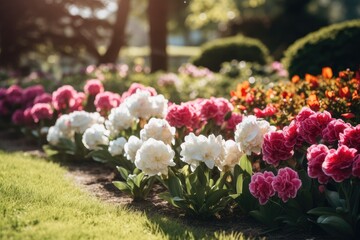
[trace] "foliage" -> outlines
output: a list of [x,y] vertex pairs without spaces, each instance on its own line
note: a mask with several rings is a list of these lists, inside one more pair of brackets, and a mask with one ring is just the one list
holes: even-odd
[[191,60],[195,65],[200,66],[206,67],[213,71],[219,71],[223,62],[234,60],[254,62],[261,64],[265,64],[269,62],[269,53],[267,48],[258,40],[239,35],[238,36],[225,38],[214,40],[204,44],[201,48],[201,52],[199,56],[195,57]]
[[360,36],[360,20],[353,20],[325,27],[306,36],[298,40],[286,50],[285,55],[282,61],[285,67],[289,72],[290,76],[297,74],[302,76],[306,73],[315,74],[324,66],[329,66],[336,72],[349,68],[355,70],[359,68],[360,59],[359,54],[353,54],[360,51],[358,40]]

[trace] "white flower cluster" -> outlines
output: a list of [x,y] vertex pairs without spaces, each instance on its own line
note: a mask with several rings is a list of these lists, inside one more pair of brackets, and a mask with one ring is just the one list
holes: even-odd
[[127,142],[125,138],[124,137],[120,137],[114,140],[109,142],[109,146],[108,149],[109,153],[113,156],[122,155],[123,153],[124,147]]
[[68,139],[73,140],[75,132],[81,134],[85,132],[85,130],[89,128],[95,124],[100,124],[104,123],[104,119],[98,112],[91,113],[84,111],[76,111],[69,114],[65,114],[59,117],[56,122],[55,125],[49,128],[47,136],[47,140],[50,144],[54,145],[58,144],[61,138],[65,138]]
[[137,118],[148,119],[151,117],[164,117],[167,111],[168,100],[162,95],[151,96],[151,94],[147,91],[141,90],[137,90],[137,92],[125,99],[124,103],[127,107],[131,115]]
[[149,121],[140,132],[140,138],[144,141],[145,141],[151,138],[162,141],[166,144],[170,145],[175,143],[175,135],[176,131],[175,127],[171,127],[167,121],[165,119],[151,118]]
[[276,127],[270,125],[266,120],[260,120],[255,117],[257,116],[249,115],[243,119],[241,123],[236,126],[235,135],[235,140],[238,144],[239,150],[247,155],[251,155],[252,152],[256,154],[260,154],[262,147],[264,136],[266,133],[275,131]]
[[105,121],[106,128],[110,131],[110,137],[114,137],[118,135],[120,131],[130,128],[135,122],[136,118],[131,115],[127,107],[123,102],[120,106],[112,109],[108,117],[108,120]]
[[99,150],[101,149],[101,145],[108,145],[109,143],[108,134],[109,136],[109,131],[105,129],[104,125],[102,124],[95,124],[90,127],[91,128],[86,129],[82,137],[82,142],[87,149],[92,150]]

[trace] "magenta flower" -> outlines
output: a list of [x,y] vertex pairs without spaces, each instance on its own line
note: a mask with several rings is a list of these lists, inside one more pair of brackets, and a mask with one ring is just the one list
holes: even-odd
[[346,128],[340,135],[340,138],[339,145],[345,145],[349,147],[350,148],[354,148],[358,150],[360,153],[360,124],[359,124],[355,127]]
[[23,98],[23,92],[22,88],[16,85],[13,85],[7,89],[6,94],[6,100],[9,104],[14,105],[18,105],[22,104]]
[[35,123],[39,122],[41,120],[47,119],[51,119],[53,114],[53,111],[50,104],[44,103],[37,103],[39,104],[35,104],[31,109],[31,115],[33,118]]
[[243,116],[239,113],[232,112],[231,115],[232,116],[228,119],[226,127],[227,130],[231,130],[234,131],[236,127],[236,125],[238,125],[241,121],[242,123]]
[[289,159],[293,156],[294,152],[292,147],[287,144],[286,143],[286,138],[282,131],[278,131],[274,132],[270,132],[264,135],[264,141],[262,146],[263,160],[270,164],[275,165],[273,166],[278,166],[280,161],[284,161]]
[[288,167],[286,167],[279,170],[277,175],[274,179],[272,183],[272,186],[277,193],[279,198],[281,198],[283,202],[287,202],[290,198],[295,198],[302,184],[301,180],[300,180],[297,172]]
[[314,144],[307,149],[307,153],[308,167],[307,169],[309,177],[318,179],[319,183],[323,184],[327,183],[330,177],[328,176],[323,172],[322,165],[329,151],[329,150],[326,146],[322,144],[318,144],[318,145]]
[[318,112],[311,115],[307,118],[303,119],[298,125],[298,132],[301,137],[309,144],[313,144],[317,143],[318,138],[322,136],[322,132],[325,127],[333,120],[330,113],[326,111],[322,113]]
[[250,192],[254,197],[258,199],[260,204],[265,205],[270,198],[271,197],[275,195],[275,192],[273,186],[272,188],[272,183],[274,179],[275,178],[273,173],[271,172],[266,171],[263,173],[259,173],[259,172],[252,175],[250,185],[249,183],[249,188]]
[[78,92],[75,97],[75,102],[74,104],[70,109],[71,112],[75,111],[79,111],[83,110],[83,106],[86,99],[86,97],[85,93],[81,92]]
[[88,79],[84,87],[84,89],[85,94],[86,94],[94,96],[98,94],[99,93],[104,92],[104,88],[102,82],[100,80],[96,79],[90,79],[89,81]]
[[77,93],[73,87],[69,85],[64,85],[53,92],[52,97],[52,103],[55,109],[59,111],[68,109],[74,106],[76,102],[76,99]]
[[346,145],[341,145],[337,150],[333,149],[330,149],[322,165],[322,169],[325,174],[329,176],[337,182],[341,182],[346,179],[350,177],[352,173],[352,165],[354,161],[357,151],[356,149],[347,147]]
[[342,119],[334,119],[323,129],[322,134],[322,136],[325,141],[331,144],[332,144],[336,143],[339,139],[340,138],[340,134],[343,133],[346,128],[351,128],[351,126],[349,123],[345,123]]
[[43,86],[39,85],[33,85],[35,86],[31,86],[23,90],[23,102],[26,103],[32,103],[36,97],[41,95],[41,94],[45,93]]
[[295,121],[292,121],[289,126],[285,126],[283,129],[283,133],[285,137],[286,140],[285,145],[292,148],[298,145],[301,145],[302,141],[302,140],[299,135],[297,130],[297,126]]
[[25,124],[24,110],[20,109],[16,110],[12,115],[12,122],[16,125],[21,125]]

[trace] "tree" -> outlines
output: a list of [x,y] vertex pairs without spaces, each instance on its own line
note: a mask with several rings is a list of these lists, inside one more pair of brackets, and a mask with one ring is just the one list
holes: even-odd
[[168,4],[168,0],[149,0],[148,5],[149,32],[150,45],[151,53],[150,53],[151,71],[154,72],[160,70],[165,70],[166,72],[168,66],[168,62],[166,50],[167,42],[167,18]]
[[[112,62],[116,62],[120,49],[124,44],[126,22],[130,7],[130,0],[116,0],[118,7],[114,24],[108,19],[102,19],[96,16],[97,11],[104,8],[108,3],[115,0],[94,0],[90,1],[86,0],[59,0],[55,1],[47,0],[34,0],[30,1],[16,0],[9,1],[0,1],[0,66],[16,68],[19,67],[20,57],[31,51],[37,50],[39,46],[46,46],[54,50],[59,53],[76,56],[79,51],[84,50],[96,59],[99,63]],[[98,52],[98,44],[107,40],[110,39],[108,47],[103,55]],[[87,13],[82,15],[73,11],[78,12],[82,10]]]

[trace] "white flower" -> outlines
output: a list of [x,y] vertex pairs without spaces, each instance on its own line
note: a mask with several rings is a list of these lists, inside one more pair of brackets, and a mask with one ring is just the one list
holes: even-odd
[[108,145],[109,141],[108,138],[108,134],[109,136],[108,130],[105,129],[104,125],[100,124],[94,124],[94,125],[87,129],[85,131],[82,137],[82,142],[87,149],[92,150],[97,150],[101,149],[100,145]]
[[50,144],[55,145],[59,143],[59,142],[62,134],[58,127],[52,126],[51,128],[50,126],[47,136],[47,140]]
[[243,153],[240,151],[236,142],[232,140],[228,140],[225,142],[223,142],[224,150],[223,156],[217,159],[215,163],[217,167],[220,171],[232,170],[235,166],[237,164],[239,164],[239,161]]
[[163,118],[166,115],[168,106],[168,101],[162,94],[150,97],[151,105],[151,115],[157,117]]
[[89,113],[85,111],[76,111],[69,114],[69,120],[71,128],[77,133],[84,133],[86,129],[90,127],[95,124],[101,124],[104,122],[104,118],[98,113],[97,112],[93,113]]
[[269,132],[275,131],[277,129],[273,126],[270,126],[269,122],[265,120],[258,120],[255,116],[251,115],[244,118],[241,123],[236,126],[235,135],[235,140],[238,144],[239,150],[243,152],[248,155],[251,155],[251,152],[254,152],[256,154],[260,154],[263,142],[264,135]]
[[164,142],[160,141],[151,138],[144,142],[136,154],[135,165],[138,169],[142,170],[147,175],[151,176],[159,174],[168,175],[168,166],[176,166],[173,160],[175,153],[170,146],[165,144]]
[[140,132],[140,138],[144,141],[151,138],[162,141],[167,144],[174,144],[175,142],[175,134],[176,130],[173,126],[172,128],[167,121],[163,119],[153,118],[152,117],[149,121]]
[[131,115],[135,117],[140,118],[147,119],[151,117],[152,113],[152,107],[151,96],[149,92],[147,91],[141,90],[137,90],[137,92],[126,98],[124,103],[125,103]]
[[209,137],[205,137],[204,135],[196,136],[192,132],[184,138],[185,142],[181,144],[181,150],[180,155],[182,156],[181,160],[189,164],[193,170],[201,163],[199,162],[204,162],[208,168],[212,169],[215,165],[215,161],[218,161],[218,158],[222,157],[223,151],[222,136],[215,137],[212,133]]
[[120,155],[122,154],[124,149],[124,145],[125,145],[127,141],[126,140],[123,136],[112,141],[110,141],[108,149],[109,153],[113,156]]
[[134,162],[135,160],[136,154],[138,150],[141,146],[143,143],[143,141],[135,136],[130,136],[130,137],[124,147],[125,153],[126,158],[131,161]]
[[68,114],[63,114],[65,115],[62,115],[57,119],[55,125],[53,126],[57,127],[59,132],[61,132],[62,137],[70,139],[72,139],[74,135],[74,132],[70,126],[70,118]]
[[106,127],[110,132],[110,135],[114,137],[118,135],[120,131],[130,128],[132,126],[136,119],[131,115],[128,109],[125,104],[121,104],[119,107],[111,109],[111,111],[105,123]]

